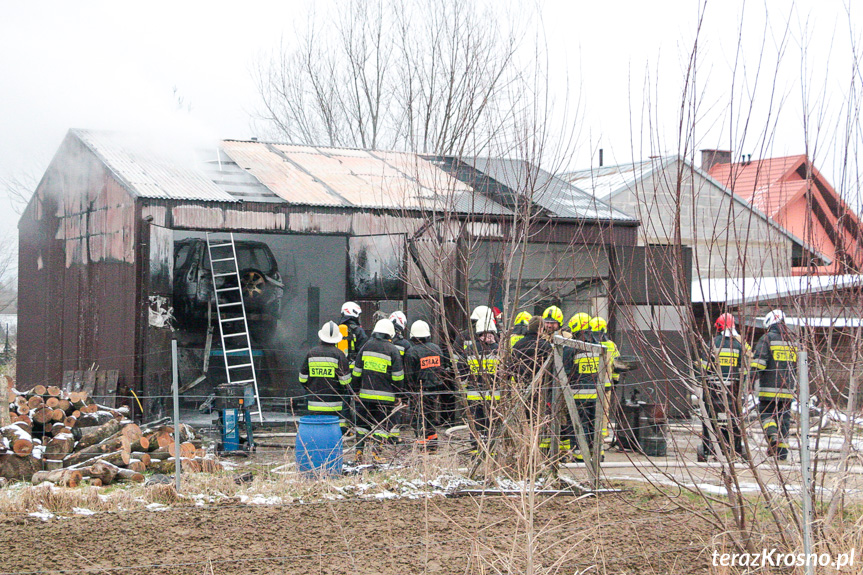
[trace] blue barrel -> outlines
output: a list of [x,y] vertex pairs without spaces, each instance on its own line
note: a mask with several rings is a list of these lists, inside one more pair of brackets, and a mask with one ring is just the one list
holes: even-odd
[[296,439],[296,459],[299,471],[305,475],[314,476],[339,475],[342,471],[342,436],[339,417],[332,415],[309,415],[300,417],[298,431]]

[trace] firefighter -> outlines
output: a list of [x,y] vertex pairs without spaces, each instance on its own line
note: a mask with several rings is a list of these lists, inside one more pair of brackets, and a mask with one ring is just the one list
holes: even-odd
[[[573,397],[589,449],[593,452],[594,446],[594,436],[597,400],[597,387],[601,354],[597,348],[587,351],[568,347],[564,350],[563,361],[569,384],[573,392]],[[595,343],[590,326],[590,316],[585,313],[574,314],[569,323],[573,339],[588,343]],[[562,431],[563,442],[568,440],[574,451],[576,461],[583,461],[583,455],[578,448],[574,422],[570,421]]]
[[446,391],[444,375],[448,363],[440,347],[431,341],[431,334],[429,326],[425,321],[417,320],[410,327],[411,346],[404,356],[404,362],[406,382],[416,408],[414,423],[418,443],[422,446],[433,448],[437,439],[437,428],[443,424],[441,405],[442,394]]
[[341,309],[340,326],[344,326],[342,333],[344,337],[341,348],[346,354],[350,363],[352,364],[356,356],[359,349],[364,345],[368,338],[364,330],[359,323],[359,319],[362,309],[357,303],[349,301],[344,303]]
[[510,349],[514,349],[515,345],[528,333],[528,328],[532,315],[527,312],[521,312],[515,316],[514,327],[509,341],[510,345]]
[[548,337],[549,339],[560,330],[563,324],[563,314],[560,308],[556,306],[548,306],[543,312],[542,317],[544,324],[544,335]]
[[[522,388],[531,385],[539,373],[544,363],[553,351],[552,344],[542,334],[545,324],[540,316],[534,316],[529,319],[526,334],[513,346],[509,362],[509,371]],[[550,399],[546,382],[542,381],[534,387],[534,391],[529,400],[529,407],[528,420],[534,423],[542,420],[544,408],[549,406]],[[551,441],[546,433],[540,439],[540,449],[548,449]],[[561,449],[569,449],[569,444],[562,440],[560,444]]]
[[714,337],[710,350],[702,356],[701,363],[704,375],[704,383],[702,389],[704,405],[707,411],[707,417],[703,422],[703,440],[698,455],[698,461],[706,462],[710,456],[716,456],[723,451],[721,447],[718,452],[713,449],[711,435],[724,444],[729,450],[733,447],[735,455],[743,455],[743,449],[738,410],[739,394],[745,348],[734,335],[735,321],[730,313],[722,313],[713,324],[718,334]]
[[[468,408],[476,430],[481,438],[488,437],[496,403],[501,399],[500,390],[496,384],[496,374],[499,362],[497,331],[493,317],[489,314],[483,319],[478,320],[476,324],[476,340],[467,343],[463,354],[458,363],[459,374],[463,378]],[[474,440],[474,449],[477,444]]]
[[404,374],[402,357],[397,348],[390,342],[395,335],[393,323],[386,318],[377,322],[370,338],[358,352],[353,369],[353,382],[360,404],[358,411],[357,432],[357,462],[363,462],[363,452],[370,433],[375,444],[372,448],[372,457],[375,462],[381,462],[378,446],[383,443],[394,443],[399,435],[397,426],[390,420],[393,410],[404,391]]
[[606,394],[605,404],[608,408],[605,414],[602,431],[603,438],[608,436],[608,415],[611,410],[613,390],[613,385],[619,381],[620,374],[614,371],[614,361],[620,354],[615,343],[607,336],[607,323],[605,319],[600,316],[595,316],[589,322],[593,341],[600,344],[608,350],[607,356],[609,360],[607,368],[609,376],[604,383]]
[[788,439],[791,403],[795,399],[797,378],[797,348],[791,340],[791,335],[785,323],[785,314],[776,308],[765,315],[763,322],[767,332],[761,337],[756,345],[751,365],[757,378],[760,418],[768,445],[768,455],[775,456],[780,460],[786,460],[788,456]]
[[477,333],[477,326],[481,321],[484,326],[490,321],[494,324],[493,311],[487,306],[481,305],[474,308],[470,317],[471,326],[459,333],[456,342],[456,350],[466,350],[473,342]]
[[582,326],[586,325],[589,327],[591,316],[585,312],[581,312],[573,315],[569,320],[567,325],[568,325],[570,337],[574,337],[575,334],[582,330]]
[[395,335],[393,339],[393,343],[397,348],[403,357],[411,345],[410,341],[404,337],[405,330],[407,326],[407,319],[405,314],[401,311],[394,311],[388,318],[393,324],[395,331]]
[[321,343],[308,351],[299,372],[299,381],[304,387],[308,395],[307,406],[309,414],[328,414],[340,416],[340,422],[343,432],[347,426],[344,399],[348,394],[348,387],[351,382],[351,370],[346,356],[336,345],[344,339],[338,325],[331,321],[323,325],[318,334]]

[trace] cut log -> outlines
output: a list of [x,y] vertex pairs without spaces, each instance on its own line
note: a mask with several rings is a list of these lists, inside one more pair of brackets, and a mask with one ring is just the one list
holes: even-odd
[[18,415],[23,416],[28,415],[30,411],[30,410],[29,406],[25,403],[24,405],[19,405],[16,407],[16,411]]
[[60,399],[59,402],[58,408],[63,410],[66,413],[70,413],[72,410],[72,406],[70,401],[66,399]]
[[45,451],[45,457],[51,459],[62,459],[67,455],[73,451],[74,445],[74,439],[72,435],[64,433],[54,437],[47,443]]
[[56,422],[61,422],[66,418],[66,413],[62,409],[56,408],[52,410],[52,415],[51,419]]
[[43,396],[46,394],[47,388],[43,385],[40,384],[33,387],[30,391],[25,393],[29,396]]
[[102,487],[103,485],[101,479],[97,478],[91,478],[90,481],[90,485],[94,486],[95,487]]
[[61,394],[61,388],[57,386],[48,386],[46,390],[46,394],[50,397],[60,398]]
[[77,419],[76,417],[70,415],[70,416],[65,417],[63,422],[65,426],[69,428],[73,428],[76,427],[76,423]]
[[142,432],[146,435],[148,435],[153,432],[159,430],[164,426],[171,421],[171,417],[165,417],[158,420],[153,421],[145,423],[141,425]]
[[145,452],[149,451],[150,441],[145,437],[140,437],[131,443],[131,449],[133,452],[136,451]]
[[30,456],[23,457],[13,454],[8,454],[0,455],[0,477],[4,477],[10,480],[30,480],[35,472],[40,471],[42,461]]
[[89,398],[89,394],[85,391],[81,391],[77,392],[71,392],[69,395],[69,399],[70,401],[76,409],[80,410],[84,407],[96,404]]
[[81,433],[77,447],[78,450],[97,444],[106,439],[120,432],[120,424],[116,419],[111,419],[103,424],[93,428],[81,428],[78,421],[73,429],[73,435],[77,432]]
[[60,434],[65,432],[68,428],[65,426],[63,422],[56,422],[51,425],[50,431],[51,435],[55,437]]
[[38,407],[32,412],[31,417],[33,422],[42,426],[52,420],[53,410],[47,407]]
[[116,417],[130,417],[131,411],[128,406],[122,406],[119,408],[113,408],[97,404],[96,403],[98,411],[107,411],[111,413]]
[[31,480],[32,484],[38,484],[46,481],[54,484],[71,487],[77,487],[81,482],[83,478],[81,470],[65,469],[51,471],[40,471],[33,474]]
[[20,416],[17,422],[12,423],[30,435],[32,432],[32,422],[29,416]]
[[115,465],[102,459],[85,468],[81,467],[81,472],[85,475],[89,476],[91,480],[96,479],[102,482],[100,483],[105,486],[110,485],[119,472],[119,468]]
[[74,409],[70,415],[71,416],[76,418],[80,417],[81,414],[79,410],[75,409]]
[[115,478],[116,481],[131,482],[135,482],[140,483],[144,481],[144,476],[142,473],[132,469],[130,465],[130,468],[126,469],[118,469],[118,472]]
[[45,406],[54,409],[58,408],[60,403],[60,399],[56,397],[50,396],[45,401]]
[[31,454],[33,450],[34,444],[32,440],[25,439],[15,439],[12,443],[12,450],[14,454],[22,457],[27,456]]
[[[109,441],[98,444],[94,446],[90,446],[82,450],[78,450],[64,458],[64,464],[68,467],[79,465],[93,458],[97,459],[106,454],[112,454],[119,451],[125,453],[124,466],[130,458],[129,440],[122,436],[117,436]],[[115,459],[111,459],[111,462],[117,464]]]
[[129,452],[123,451],[119,451],[107,454],[101,454],[74,465],[67,465],[68,459],[64,459],[64,466],[69,467],[73,467],[77,469],[82,469],[86,467],[91,467],[98,462],[108,463],[115,466],[121,466],[125,467],[129,462],[131,460]]
[[26,397],[22,395],[20,395],[15,397],[14,403],[19,407],[26,406],[28,406],[28,401]]
[[130,458],[140,460],[145,466],[149,466],[152,460],[152,459],[149,453],[137,451],[133,451]]
[[[149,452],[148,454],[151,460],[151,462],[160,461],[167,459],[171,457],[170,453],[167,452],[167,447],[163,448],[158,449],[160,450]],[[164,449],[164,451],[161,450]]]
[[160,448],[165,447],[174,442],[170,432],[162,430],[157,430],[146,435],[149,442],[149,446],[150,452]]
[[[143,437],[142,431],[139,426],[131,422],[123,425],[122,430],[123,435],[127,437],[132,443]],[[148,446],[150,441],[147,441]]]
[[95,403],[93,404],[85,405],[78,408],[78,409],[82,414],[86,414],[95,413],[99,411],[98,407]]
[[133,459],[129,463],[126,467],[129,470],[139,473],[144,473],[148,467],[142,461]]
[[33,410],[43,405],[44,401],[42,397],[37,395],[34,395],[29,398],[27,402],[29,409]]
[[85,427],[97,427],[115,419],[115,418],[111,413],[103,411],[98,411],[91,413],[83,413],[80,417],[76,418],[76,427],[84,428]]

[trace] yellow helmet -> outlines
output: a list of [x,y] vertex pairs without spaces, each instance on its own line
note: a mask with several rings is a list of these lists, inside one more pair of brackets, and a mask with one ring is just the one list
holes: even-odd
[[549,321],[555,321],[562,326],[563,322],[563,314],[560,308],[556,306],[550,306],[545,309],[542,315],[542,319]]
[[600,332],[607,333],[607,323],[605,319],[599,316],[592,318],[589,322],[590,329],[594,332]]
[[527,325],[532,317],[530,313],[523,311],[516,315],[514,321],[514,325],[518,325],[522,324]]
[[581,312],[582,313],[577,313],[571,317],[568,323],[571,332],[575,332],[585,330],[589,328],[590,326],[591,317],[587,313]]

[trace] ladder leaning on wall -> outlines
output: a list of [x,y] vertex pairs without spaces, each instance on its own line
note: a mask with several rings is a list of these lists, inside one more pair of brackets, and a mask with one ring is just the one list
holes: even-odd
[[258,417],[263,424],[262,408],[258,388],[247,318],[243,298],[242,283],[238,267],[234,237],[231,232],[228,239],[213,239],[209,231],[206,236],[214,290],[217,316],[228,385],[253,385]]

